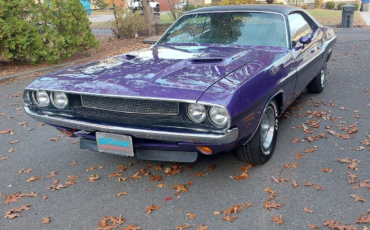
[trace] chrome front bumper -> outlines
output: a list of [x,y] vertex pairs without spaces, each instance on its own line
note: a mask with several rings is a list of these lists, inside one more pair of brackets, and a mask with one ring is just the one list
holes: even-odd
[[124,134],[136,137],[136,138],[156,140],[166,141],[185,142],[195,143],[214,144],[228,144],[234,142],[238,137],[239,133],[237,128],[230,129],[224,134],[193,133],[174,132],[153,130],[147,129],[140,129],[123,127],[112,125],[106,125],[93,123],[84,121],[80,121],[62,117],[56,116],[52,116],[38,113],[25,106],[25,112],[33,118],[39,121],[47,124],[87,131],[92,132],[98,131],[102,132],[106,132],[118,134]]

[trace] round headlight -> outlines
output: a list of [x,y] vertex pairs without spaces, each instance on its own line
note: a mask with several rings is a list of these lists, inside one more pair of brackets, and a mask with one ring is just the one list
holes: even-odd
[[68,98],[66,94],[61,92],[54,92],[53,95],[53,102],[54,106],[58,108],[59,109],[65,109],[67,107],[68,103]]
[[191,120],[196,123],[199,123],[203,121],[206,117],[206,109],[204,105],[196,104],[189,104],[188,107],[188,115]]
[[229,116],[227,111],[225,108],[217,106],[212,106],[209,111],[209,116],[212,122],[216,125],[221,126],[225,126],[229,121]]
[[35,98],[37,102],[41,107],[45,107],[49,106],[50,102],[50,99],[48,93],[44,91],[37,91],[35,97]]

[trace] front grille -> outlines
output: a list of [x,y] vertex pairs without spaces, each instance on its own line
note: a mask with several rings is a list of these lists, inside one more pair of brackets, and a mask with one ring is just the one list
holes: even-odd
[[179,115],[179,103],[175,102],[161,101],[151,100],[131,99],[121,98],[101,97],[97,96],[81,95],[82,106],[88,108],[92,108],[96,109],[112,111],[128,113],[147,114],[173,115]]

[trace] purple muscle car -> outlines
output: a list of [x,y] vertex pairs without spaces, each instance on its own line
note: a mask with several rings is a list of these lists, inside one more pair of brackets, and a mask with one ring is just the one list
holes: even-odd
[[25,110],[33,118],[55,127],[62,132],[72,137],[80,137],[80,148],[151,160],[189,162],[195,161],[200,153],[208,155],[234,150],[241,161],[262,164],[269,160],[274,151],[278,130],[278,120],[280,115],[305,88],[311,93],[321,93],[324,88],[327,62],[329,61],[336,38],[332,29],[321,25],[305,11],[296,7],[273,5],[240,5],[236,6],[208,7],[187,12],[174,23],[155,45],[149,48],[69,68],[43,76],[27,87],[24,93]]

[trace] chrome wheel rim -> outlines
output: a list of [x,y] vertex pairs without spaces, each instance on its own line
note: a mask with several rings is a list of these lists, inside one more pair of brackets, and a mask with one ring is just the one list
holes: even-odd
[[325,71],[323,70],[321,70],[321,73],[320,80],[322,88],[324,87],[325,75]]
[[261,141],[263,149],[266,150],[270,147],[274,137],[275,120],[274,111],[272,108],[273,107],[268,107],[263,115],[261,123]]

